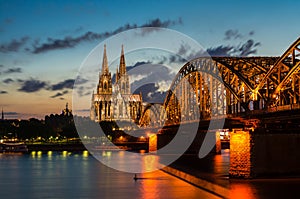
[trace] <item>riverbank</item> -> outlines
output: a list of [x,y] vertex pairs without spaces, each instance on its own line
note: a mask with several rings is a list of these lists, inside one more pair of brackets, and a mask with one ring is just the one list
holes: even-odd
[[68,151],[72,152],[77,151],[82,151],[86,150],[85,146],[81,143],[44,143],[40,144],[32,143],[26,143],[27,147],[29,152],[36,151]]
[[96,150],[116,150],[116,145],[120,150],[137,151],[142,151],[140,150],[148,151],[149,147],[147,142],[122,142],[114,143],[114,145],[104,145],[91,143],[89,144],[84,144],[80,142],[75,142],[77,143],[71,142],[60,142],[58,143],[26,143],[29,152],[36,151],[71,151],[69,152],[82,151],[87,150],[86,145],[90,145],[90,148],[94,148]]

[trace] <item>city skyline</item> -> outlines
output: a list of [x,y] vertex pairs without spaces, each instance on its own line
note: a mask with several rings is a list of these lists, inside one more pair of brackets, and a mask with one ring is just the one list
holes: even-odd
[[[72,87],[78,71],[81,64],[91,50],[101,42],[117,33],[136,27],[142,27],[151,26],[171,29],[185,34],[195,40],[211,53],[216,55],[253,56],[281,56],[284,52],[299,36],[300,29],[297,25],[297,10],[300,2],[287,1],[283,4],[279,1],[226,2],[220,1],[216,2],[172,1],[166,1],[162,2],[158,1],[141,2],[135,1],[110,3],[105,1],[97,2],[48,1],[44,2],[31,1],[27,2],[19,1],[0,1],[0,86],[0,103],[7,118],[19,118],[24,119],[32,117],[42,118],[52,113],[58,113],[67,102],[72,103]],[[141,56],[136,59],[126,59],[127,66],[132,66],[139,62],[154,61]],[[119,54],[119,49],[109,49],[109,60],[114,53]],[[109,69],[114,73],[116,65]]]

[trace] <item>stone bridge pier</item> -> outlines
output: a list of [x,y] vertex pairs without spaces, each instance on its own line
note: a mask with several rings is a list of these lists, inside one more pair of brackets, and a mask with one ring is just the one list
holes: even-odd
[[229,176],[233,178],[257,178],[261,177],[284,176],[294,176],[300,174],[300,133],[294,133],[284,132],[278,133],[241,130],[233,130],[230,139],[230,165]]

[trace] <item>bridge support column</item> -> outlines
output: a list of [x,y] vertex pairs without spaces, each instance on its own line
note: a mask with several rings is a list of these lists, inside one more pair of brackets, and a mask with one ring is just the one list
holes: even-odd
[[236,130],[231,133],[230,142],[230,163],[229,176],[233,178],[251,178],[262,177],[279,176],[300,175],[300,147],[299,142],[300,138],[300,134],[286,133],[258,132],[257,130],[253,132],[240,130]]
[[248,131],[236,130],[234,128],[230,135],[230,163],[229,176],[232,177],[237,177],[250,178],[251,176],[251,162],[250,158],[251,150],[251,143],[252,139],[250,134]]
[[221,144],[220,131],[216,131],[215,135],[216,137],[216,143],[215,150],[216,154],[221,154]]
[[156,152],[157,150],[157,134],[151,134],[149,137],[149,152]]

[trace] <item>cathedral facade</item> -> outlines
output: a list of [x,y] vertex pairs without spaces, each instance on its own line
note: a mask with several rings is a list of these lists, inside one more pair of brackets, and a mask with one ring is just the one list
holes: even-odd
[[131,91],[129,79],[126,68],[124,51],[123,44],[121,49],[120,63],[115,75],[115,83],[112,82],[112,76],[109,70],[107,57],[106,52],[106,47],[104,44],[104,49],[102,65],[101,71],[99,75],[99,81],[97,87],[96,93],[93,92],[92,96],[91,107],[90,115],[91,119],[97,122],[106,121],[125,121],[136,122],[139,120],[142,110],[142,98],[141,94],[132,94]]

